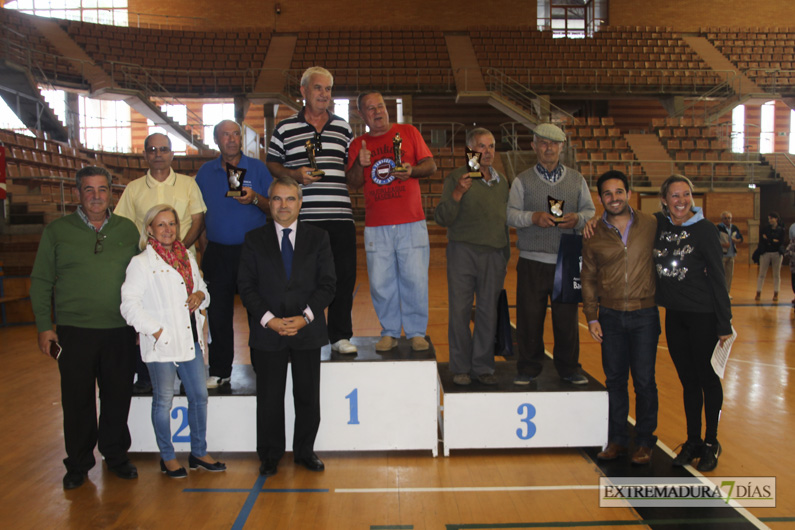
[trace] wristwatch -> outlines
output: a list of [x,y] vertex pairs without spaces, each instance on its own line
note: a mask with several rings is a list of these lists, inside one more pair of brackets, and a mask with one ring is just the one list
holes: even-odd
[[259,201],[258,196],[255,191],[254,199],[253,197],[252,204],[254,204],[256,207],[259,203]]
[[307,325],[311,323],[311,322],[306,312],[303,312],[302,315],[304,319],[305,320]]

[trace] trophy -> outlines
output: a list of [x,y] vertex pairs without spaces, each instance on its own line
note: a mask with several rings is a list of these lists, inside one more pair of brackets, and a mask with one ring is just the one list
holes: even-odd
[[395,166],[392,170],[392,174],[401,173],[405,173],[409,170],[403,167],[401,153],[402,139],[399,133],[396,133],[393,142],[393,149]]
[[467,165],[469,169],[468,178],[484,178],[480,170],[481,167],[480,162],[483,153],[472,151],[468,146],[466,149]]
[[244,177],[247,170],[242,168],[239,168],[227,163],[226,168],[228,183],[228,190],[225,195],[227,197],[240,197],[244,195],[243,189]]
[[565,200],[558,200],[550,196],[547,197],[548,201],[549,213],[555,218],[554,222],[557,224],[562,222],[564,214],[563,209]]
[[326,173],[322,170],[318,170],[316,159],[315,146],[311,140],[307,140],[305,144],[308,159],[311,167],[312,167],[311,176],[314,177],[323,177]]

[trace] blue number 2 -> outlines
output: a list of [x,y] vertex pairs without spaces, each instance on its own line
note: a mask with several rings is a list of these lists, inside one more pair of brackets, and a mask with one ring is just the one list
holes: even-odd
[[344,398],[351,400],[349,405],[350,413],[350,419],[348,422],[349,425],[359,425],[358,412],[358,389],[355,389]]
[[516,431],[518,438],[524,440],[530,439],[536,432],[536,427],[534,423],[530,421],[536,414],[536,410],[534,406],[528,403],[524,403],[519,406],[517,412],[521,416],[523,416],[520,421],[526,424],[526,430],[524,433],[522,428],[518,428]]
[[176,443],[183,442],[190,442],[190,434],[180,434],[188,428],[188,414],[187,407],[180,406],[174,408],[171,413],[172,419],[177,419],[181,412],[182,420],[177,432],[172,437],[172,442]]

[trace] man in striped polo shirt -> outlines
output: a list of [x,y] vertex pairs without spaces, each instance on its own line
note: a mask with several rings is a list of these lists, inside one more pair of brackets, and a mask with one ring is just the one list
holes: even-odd
[[[276,127],[270,141],[266,163],[275,178],[290,177],[302,185],[303,203],[299,220],[309,222],[327,231],[329,235],[337,278],[335,299],[328,308],[328,332],[333,351],[345,354],[357,353],[357,347],[350,342],[352,335],[351,315],[356,275],[356,232],[345,175],[349,145],[353,135],[348,123],[331,112],[333,77],[328,70],[317,66],[307,69],[302,76],[300,89],[306,105],[297,115],[281,121]],[[311,144],[318,170],[325,173],[321,176],[314,176],[308,153],[307,142]]]

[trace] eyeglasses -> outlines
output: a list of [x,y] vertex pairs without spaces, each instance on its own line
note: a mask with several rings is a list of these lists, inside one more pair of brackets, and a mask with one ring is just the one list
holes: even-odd
[[104,247],[103,248],[103,243],[107,236],[108,235],[97,232],[97,237],[95,246],[94,250],[94,254],[96,254],[101,253]]
[[159,146],[161,147],[153,146],[148,146],[145,150],[147,153],[154,154],[158,151],[162,153],[167,153],[171,152],[171,148],[167,146]]

